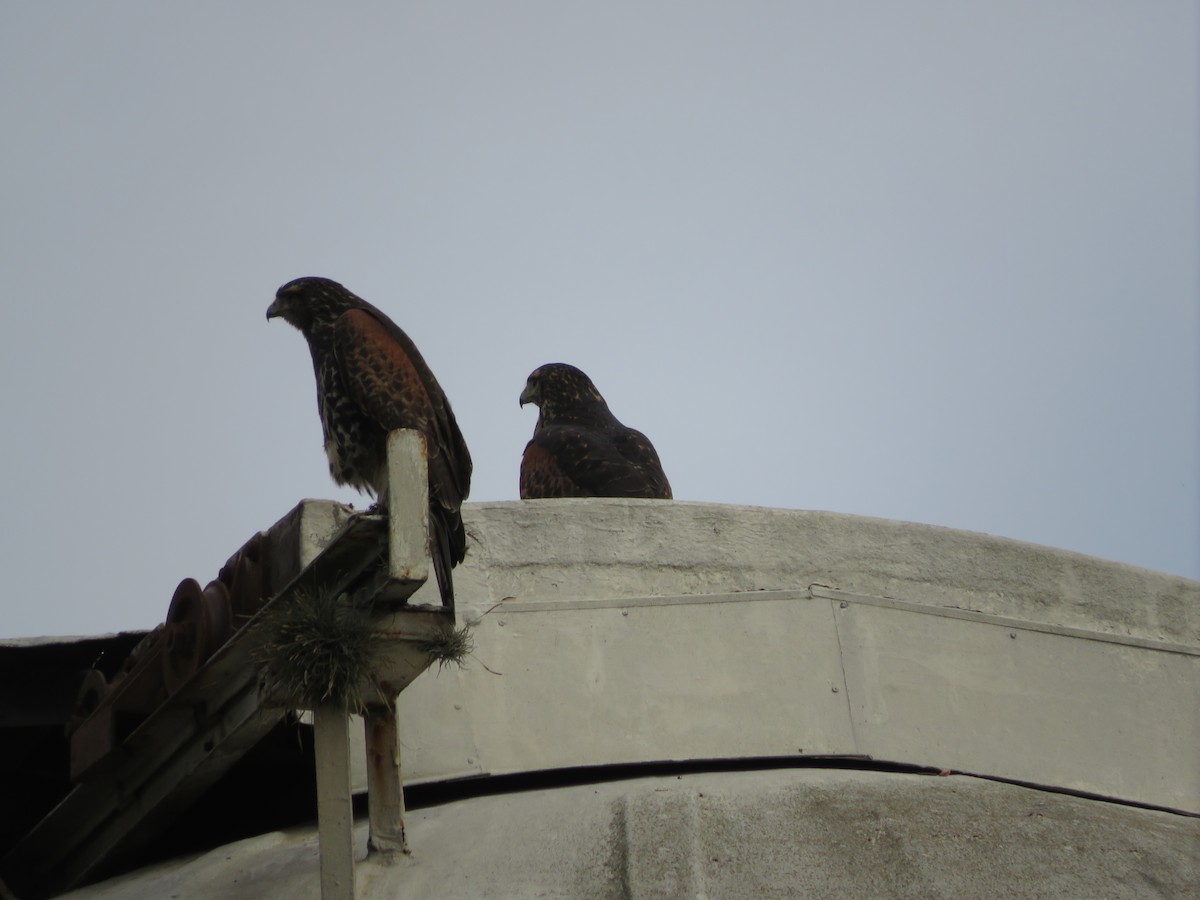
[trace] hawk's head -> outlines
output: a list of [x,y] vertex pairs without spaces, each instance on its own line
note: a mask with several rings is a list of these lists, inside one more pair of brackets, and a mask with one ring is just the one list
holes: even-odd
[[268,320],[279,316],[307,335],[323,325],[330,324],[342,313],[351,308],[360,305],[362,301],[335,281],[323,277],[307,276],[290,281],[279,288],[274,301],[269,307],[266,314]]
[[578,368],[564,363],[550,363],[539,367],[530,374],[519,399],[522,407],[527,403],[533,403],[540,408],[539,423],[566,419],[587,418],[601,410],[607,413],[607,404],[589,377]]

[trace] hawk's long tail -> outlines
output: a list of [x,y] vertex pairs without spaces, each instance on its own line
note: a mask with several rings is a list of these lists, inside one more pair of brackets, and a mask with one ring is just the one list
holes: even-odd
[[[432,505],[430,511],[431,536],[431,556],[443,606],[454,607],[454,593],[451,570],[457,561],[451,547],[451,539],[455,523],[447,521],[448,511],[436,505]],[[462,529],[461,520],[456,524]]]

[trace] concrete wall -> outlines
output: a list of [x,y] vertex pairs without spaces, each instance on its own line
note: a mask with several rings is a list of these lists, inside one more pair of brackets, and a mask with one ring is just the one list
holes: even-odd
[[649,501],[584,500],[478,504],[468,507],[469,555],[456,576],[461,614],[475,626],[476,656],[465,669],[425,674],[400,698],[406,774],[414,780],[646,760],[823,754],[853,754],[1055,785],[1151,804],[1200,812],[1200,583],[984,534],[826,513]]
[[[461,617],[474,625],[476,651],[466,668],[426,672],[400,696],[401,737],[408,781],[651,760],[854,754],[1070,788],[1177,810],[1200,810],[1200,583],[980,534],[824,513],[646,501],[589,500],[475,504],[465,510],[471,550],[456,576]],[[470,799],[409,813],[411,857],[394,866],[359,863],[358,897],[613,897],[1190,897],[1200,881],[1200,818],[996,783],[962,773],[944,777],[805,769],[653,777]],[[317,840],[312,828],[267,835],[83,889],[80,899],[319,897]],[[359,824],[358,849],[365,854],[366,827]],[[428,586],[414,599],[438,602]]]

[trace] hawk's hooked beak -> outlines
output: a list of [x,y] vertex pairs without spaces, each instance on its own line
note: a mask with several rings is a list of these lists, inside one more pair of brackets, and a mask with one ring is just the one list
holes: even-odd
[[527,403],[537,403],[537,392],[534,385],[527,383],[520,396],[519,403],[521,408]]
[[266,318],[268,321],[273,318],[283,316],[280,299],[277,297],[268,308],[266,314]]

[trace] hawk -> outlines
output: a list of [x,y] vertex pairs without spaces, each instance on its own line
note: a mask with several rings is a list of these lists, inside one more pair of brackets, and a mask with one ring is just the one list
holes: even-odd
[[533,402],[540,409],[533,436],[524,449],[520,470],[520,498],[527,499],[591,496],[672,499],[672,491],[654,447],[643,433],[623,425],[612,413],[589,377],[576,367],[561,362],[543,365],[531,373],[520,396],[520,406]]
[[297,328],[309,344],[316,379],[318,407],[331,474],[335,483],[352,486],[377,498],[382,506],[387,502],[386,434],[397,428],[416,429],[425,435],[427,447],[432,560],[443,604],[453,604],[451,568],[463,560],[467,544],[460,506],[468,495],[473,463],[447,397],[410,338],[382,312],[330,279],[304,276],[281,286],[267,312],[268,320],[279,316]]

